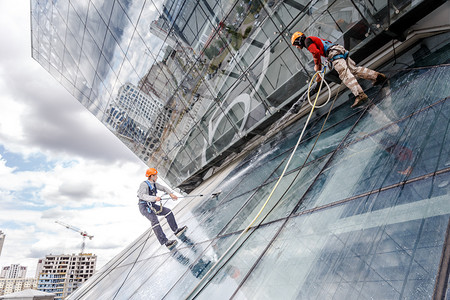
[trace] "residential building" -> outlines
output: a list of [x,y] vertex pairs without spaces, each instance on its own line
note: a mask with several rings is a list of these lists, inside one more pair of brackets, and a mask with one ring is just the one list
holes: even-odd
[[80,286],[95,273],[95,271],[97,256],[89,253],[85,253],[81,254],[61,255],[48,255],[43,259],[39,260],[37,268],[37,275],[38,281],[37,286],[37,290],[44,292],[53,293],[56,295],[55,299],[64,299]]
[[37,285],[37,281],[36,278],[0,278],[0,295],[7,295],[13,293],[18,292],[29,289],[36,289]]
[[22,266],[19,264],[11,264],[10,266],[6,266],[2,268],[0,275],[1,278],[26,278],[27,268],[26,266]]
[[[450,122],[450,23],[450,2],[442,0],[348,1],[136,1],[35,1],[31,1],[32,56],[150,167],[155,167],[166,182],[192,197],[179,202],[174,211],[179,224],[189,228],[172,252],[160,245],[149,228],[72,295],[70,299],[426,299],[448,299],[450,225],[450,151],[448,147]],[[389,80],[378,86],[363,80],[359,81],[371,101],[358,109],[350,109],[355,97],[340,81],[335,70],[326,69],[324,85],[317,98],[302,103],[298,114],[289,114],[289,109],[301,96],[306,95],[315,73],[312,57],[306,49],[300,50],[292,46],[290,38],[296,31],[330,40],[345,46],[356,63],[387,74]],[[153,93],[170,113],[160,124],[164,129],[141,134],[142,127],[123,111],[125,127],[111,126],[107,121],[114,103],[126,82],[146,93]],[[162,221],[165,231],[170,232],[167,223]]]

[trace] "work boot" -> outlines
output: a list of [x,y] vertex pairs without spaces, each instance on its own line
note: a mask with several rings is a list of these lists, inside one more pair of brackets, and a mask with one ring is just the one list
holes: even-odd
[[368,96],[363,92],[357,96],[356,97],[354,102],[352,106],[351,104],[351,108],[355,108],[361,105],[368,100]]
[[387,79],[387,77],[382,73],[378,73],[375,81],[373,84],[374,86],[378,85],[382,85]]
[[165,245],[169,250],[172,250],[177,245],[177,241],[175,240],[170,240],[166,242]]
[[183,227],[178,229],[174,232],[177,237],[180,238],[186,231],[187,230],[187,226],[183,226]]

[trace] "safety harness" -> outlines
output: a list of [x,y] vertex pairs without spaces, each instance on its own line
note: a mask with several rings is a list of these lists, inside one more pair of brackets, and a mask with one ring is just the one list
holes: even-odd
[[[327,58],[328,58],[328,54],[330,49],[337,44],[331,42],[331,41],[320,38],[324,47],[324,52]],[[346,52],[342,54],[338,54],[334,56],[330,59],[328,59],[329,63],[332,63],[334,60],[339,59],[347,59],[349,53],[348,51],[344,51]]]
[[[161,213],[163,209],[163,207],[161,203],[160,205],[160,209],[158,210],[155,209],[152,204],[148,201],[140,200],[140,203],[144,203],[147,205],[147,209],[152,211],[156,214]],[[156,185],[151,185],[150,181],[147,180],[145,181],[149,188],[149,195],[152,196],[156,196],[157,194],[157,192]]]

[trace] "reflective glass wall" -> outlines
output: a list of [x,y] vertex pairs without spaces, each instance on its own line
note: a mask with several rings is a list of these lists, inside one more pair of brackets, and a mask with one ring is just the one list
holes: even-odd
[[208,169],[221,164],[226,157],[241,150],[239,146],[264,130],[269,119],[302,92],[313,71],[311,56],[290,46],[291,33],[300,30],[309,35],[318,35],[344,45],[355,54],[377,36],[399,36],[394,27],[402,18],[414,16],[430,7],[437,6],[446,1],[406,0],[364,0],[360,1],[304,0],[275,1],[267,0],[200,0],[196,1],[176,0],[155,1],[143,0],[121,0],[109,1],[91,0],[65,1],[31,0],[32,56],[60,82],[91,112],[149,166],[157,167],[164,180],[189,192],[202,181]]
[[[175,209],[178,223],[189,227],[174,251],[160,246],[150,229],[81,287],[69,299],[402,299],[444,299],[448,292],[450,248],[450,41],[450,32],[421,40],[380,69],[390,77],[382,87],[364,87],[371,100],[369,104],[357,110],[350,109],[348,90],[341,93],[334,103],[331,114],[327,117],[331,104],[318,110],[308,126],[305,136],[279,185],[274,189],[305,123],[306,117],[285,128],[222,172],[203,183],[193,192],[202,196],[180,202]],[[242,232],[256,216],[256,220],[248,232]],[[168,224],[163,222],[164,232],[170,232]],[[264,210],[259,210],[269,198]]]

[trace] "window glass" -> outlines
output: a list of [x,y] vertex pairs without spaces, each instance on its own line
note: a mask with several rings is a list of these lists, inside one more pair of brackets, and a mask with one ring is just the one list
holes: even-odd
[[[341,149],[336,152],[329,167],[321,174],[308,193],[300,209],[307,209],[358,195],[374,189],[385,187],[408,179],[424,175],[444,167],[448,164],[448,152],[445,148],[449,133],[447,129],[448,119],[444,116],[448,115],[449,105],[448,100],[438,101],[429,107],[423,108],[424,96],[423,90],[405,90],[410,101],[399,101],[394,105],[390,97],[385,97],[380,104],[369,107],[366,114],[354,129],[346,147]],[[428,102],[432,99],[438,100],[439,95],[447,94],[446,85],[433,85],[436,91],[429,90]],[[394,115],[402,114],[413,106],[415,101],[419,106],[414,106],[419,111],[396,122],[391,121],[399,118]],[[421,86],[426,77],[411,77]],[[342,185],[352,187],[345,189],[338,189],[334,187]],[[427,70],[422,70],[423,76],[430,75]],[[402,105],[406,108],[402,111],[399,109]],[[372,120],[371,125],[365,118]]]
[[[445,187],[434,190],[433,181],[447,181],[439,176],[419,183],[414,182],[402,188],[392,189],[330,208],[297,217],[289,221],[239,291],[245,295],[251,294],[257,298],[261,297],[291,299],[303,298],[308,299],[316,298],[325,299],[350,297],[356,299],[376,296],[385,299],[419,298],[428,299],[433,294],[434,282],[441,255],[445,234],[448,224],[450,208],[447,198],[449,190]],[[388,206],[377,206],[381,201]]]
[[[225,294],[228,299],[244,277],[253,264],[258,258],[279,228],[280,222],[261,228],[259,232],[254,232],[245,236],[246,238],[244,243],[240,242],[235,245],[235,249],[240,249],[231,258],[231,254],[235,251],[230,251],[226,256],[225,253],[237,237],[237,234],[226,237],[214,242],[208,250],[213,251],[213,257],[211,257],[211,252],[206,252],[190,265],[189,270],[190,272],[183,276],[177,284],[169,292],[167,296],[177,298],[184,297],[192,291],[198,281],[206,276],[210,277],[215,276],[209,281],[204,281],[209,283],[201,292],[201,297],[205,296],[210,299],[222,298]],[[218,261],[220,268],[214,268],[208,275],[208,272],[222,255],[225,255],[225,259]]]

